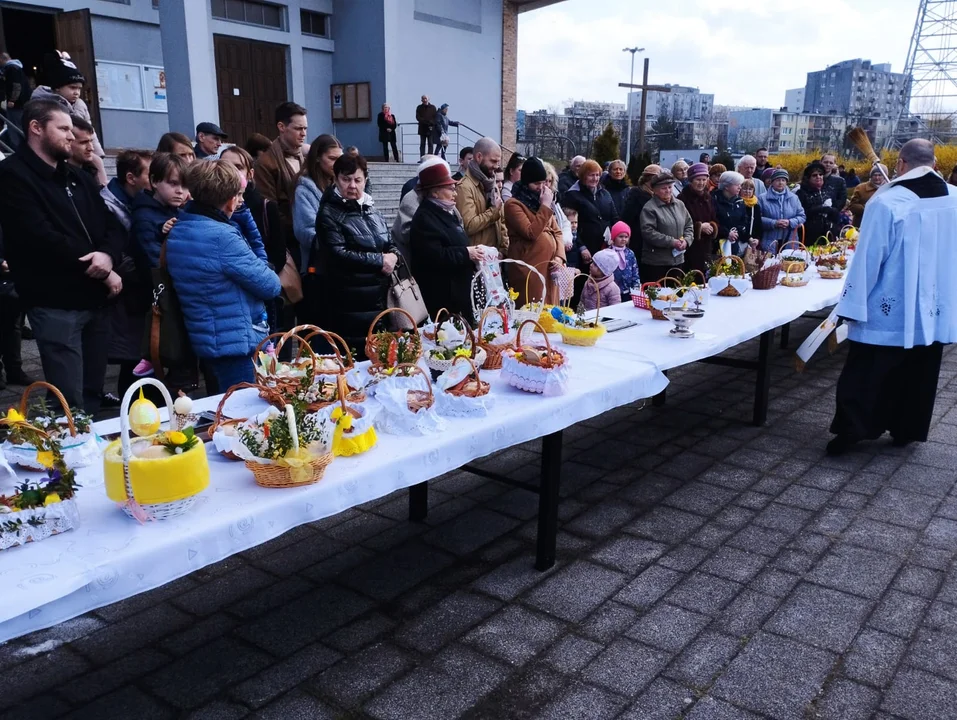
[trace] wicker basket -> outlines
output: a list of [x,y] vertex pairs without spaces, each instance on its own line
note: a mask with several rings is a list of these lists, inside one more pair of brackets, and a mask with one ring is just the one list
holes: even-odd
[[[645,283],[642,286],[642,293],[645,293],[645,287],[654,286],[660,289],[666,289],[669,283],[676,289],[681,287],[680,282],[674,277],[666,275],[660,281]],[[648,298],[648,303],[650,312],[653,319],[670,322],[661,309],[654,306],[655,301]]]
[[245,465],[253,474],[257,485],[266,488],[284,488],[301,487],[313,484],[321,480],[327,467],[332,461],[334,456],[331,452],[326,454],[310,458],[307,463],[310,470],[295,477],[292,468],[271,462],[258,462],[254,460],[246,460]]
[[[29,397],[35,389],[43,388],[50,392],[60,404],[67,423],[67,428],[71,438],[75,440],[78,436],[73,415],[65,398],[58,388],[46,382],[38,381],[31,384],[24,389],[19,405],[19,414],[27,418]],[[90,460],[85,450],[86,443],[96,437],[90,433],[86,438],[72,443],[57,439],[63,453],[66,464],[70,467],[82,467],[89,464]],[[4,454],[8,460],[28,469],[39,470],[44,469],[35,459],[35,450],[34,446],[4,444]]]
[[[741,291],[732,284],[732,280],[740,275],[742,279],[746,277],[746,272],[744,262],[741,258],[735,255],[721,257],[715,262],[714,269],[717,274],[725,265],[736,265],[737,275],[724,275],[718,274],[713,275],[708,284],[716,296],[723,297],[741,297]],[[726,279],[726,284],[719,290],[714,291],[715,286],[720,284]],[[730,267],[728,272],[734,272]]]
[[[475,359],[481,364],[487,359],[487,354],[477,343],[475,334],[467,320],[460,314],[448,315],[448,319],[450,322],[457,318],[464,329],[466,341],[462,347],[468,347],[470,353],[470,358]],[[455,358],[447,359],[442,359],[434,358],[431,354],[431,350],[426,350],[424,354],[424,358],[427,365],[431,370],[441,373],[447,371],[452,365]],[[437,322],[435,326],[435,336],[437,336],[440,330],[440,326]]]
[[398,365],[396,369],[409,370],[407,377],[411,377],[416,374],[420,374],[425,379],[428,389],[427,391],[411,389],[407,391],[407,404],[410,411],[414,413],[420,410],[431,408],[434,403],[434,395],[431,381],[428,375],[418,365],[406,363]]
[[[779,252],[779,258],[782,264],[787,268],[795,268],[793,271],[802,273],[807,270],[809,264],[808,260],[813,256],[803,242],[792,240],[784,243]],[[788,255],[788,250],[796,254]],[[794,267],[800,265],[800,270]],[[802,254],[803,260],[799,259]]]
[[[284,407],[287,398],[299,392],[301,388],[301,377],[281,377],[273,375],[264,375],[259,372],[257,367],[255,374],[257,384],[260,389],[259,393],[262,398],[271,404],[279,408]],[[275,340],[276,353],[278,358],[278,351],[287,333],[276,332],[266,336],[255,349],[253,357],[258,358],[260,354],[268,343]],[[309,356],[304,362],[299,354],[296,359],[296,364],[312,365],[313,375],[318,371],[318,358],[312,350],[311,346],[306,344]]]
[[771,265],[751,274],[753,290],[770,290],[777,286],[782,266],[778,261]]
[[[474,275],[471,284],[471,297],[473,313],[473,317],[480,317],[486,308],[498,304],[491,298],[483,276],[483,272],[480,268]],[[533,318],[526,299],[526,308],[516,309],[514,300],[509,296],[505,303],[508,307],[508,315],[511,320],[522,321],[521,319],[537,319],[544,304],[544,294],[541,302],[531,304],[539,307]],[[509,264],[518,265],[537,275],[542,284],[543,292],[546,287],[545,278],[537,268],[521,260],[506,258],[496,260],[500,272],[504,273],[504,265]],[[507,277],[503,274],[502,279],[503,283],[507,288]],[[529,278],[526,277],[526,285]]]
[[[365,350],[370,363],[369,372],[373,374],[381,372],[389,368],[396,367],[399,363],[383,360],[381,356],[389,353],[389,345],[400,338],[404,338],[414,357],[413,362],[417,362],[422,357],[422,340],[414,320],[410,314],[400,308],[389,308],[378,314],[371,324],[367,333]],[[412,330],[388,331],[376,331],[376,326],[392,312],[404,316],[411,324]]]
[[[530,320],[537,321],[544,307],[547,290],[547,284],[544,276],[537,268],[526,263],[521,263],[528,266],[531,271],[526,274],[525,291],[525,304],[520,308],[516,308],[513,314],[514,319],[520,323]],[[537,275],[542,285],[542,293],[541,300],[537,301],[532,301],[529,296],[529,282],[532,276],[532,271]]]
[[438,310],[432,323],[431,326],[424,327],[421,331],[423,337],[428,341],[433,343],[437,343],[437,333],[440,328],[443,316],[447,318],[452,318],[447,308],[443,307]]
[[787,287],[802,287],[807,285],[808,281],[804,275],[807,265],[797,262],[790,262],[785,269],[785,276],[781,281],[781,285]]
[[[567,361],[563,352],[552,348],[548,337],[536,321],[530,320],[524,322],[519,326],[515,341],[514,350],[503,357],[503,377],[514,387],[527,392],[549,395],[563,394],[567,385]],[[528,325],[536,326],[546,342],[544,346],[522,345],[521,332]],[[536,361],[529,362],[534,355]]]
[[[485,309],[480,317],[477,334],[477,345],[486,352],[486,358],[481,367],[487,370],[499,370],[502,365],[502,354],[509,347],[511,334],[505,312],[499,307],[493,306]],[[503,326],[503,334],[501,343],[492,343],[484,341],[484,326],[486,318],[491,314],[498,313],[502,320]]]
[[465,361],[471,366],[471,371],[469,375],[459,383],[447,389],[446,393],[458,397],[475,398],[484,396],[488,394],[490,390],[490,384],[481,380],[479,374],[478,365],[469,358],[459,357],[452,362]]
[[[208,427],[208,435],[211,441],[215,442],[213,437],[218,430],[228,427],[237,427],[246,421],[246,418],[235,418],[229,419],[223,418],[222,414],[227,400],[235,391],[246,388],[259,388],[258,384],[246,383],[240,383],[227,389],[217,406],[212,424]],[[231,460],[238,461],[242,459],[231,451],[220,451],[220,454]]]
[[596,302],[596,320],[585,327],[577,327],[558,322],[558,331],[561,335],[564,343],[570,345],[584,347],[594,346],[600,338],[606,334],[606,328],[598,321],[601,305],[601,294],[597,282],[589,275],[582,275],[578,277],[584,277],[595,286]]

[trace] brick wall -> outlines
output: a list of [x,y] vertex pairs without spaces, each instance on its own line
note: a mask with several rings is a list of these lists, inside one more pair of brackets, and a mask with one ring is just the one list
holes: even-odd
[[[502,112],[501,141],[503,145],[509,148],[514,148],[516,143],[517,78],[518,11],[517,6],[508,0],[503,0],[502,66]],[[507,162],[507,157],[510,153],[506,151],[502,162]]]

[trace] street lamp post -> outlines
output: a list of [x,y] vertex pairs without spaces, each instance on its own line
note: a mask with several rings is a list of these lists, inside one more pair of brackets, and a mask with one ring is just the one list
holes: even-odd
[[[629,97],[627,105],[628,112],[627,133],[626,158],[626,167],[630,162],[632,127],[632,119],[633,115],[632,106],[630,99],[631,90],[629,90]],[[635,53],[644,51],[644,48],[632,47],[634,48],[624,48],[623,52],[631,52],[631,65],[630,84],[634,85],[634,71]]]

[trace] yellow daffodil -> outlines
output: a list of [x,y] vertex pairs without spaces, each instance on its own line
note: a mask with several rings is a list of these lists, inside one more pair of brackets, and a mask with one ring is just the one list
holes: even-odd
[[54,462],[54,456],[53,452],[49,450],[41,451],[38,450],[37,455],[37,460],[39,464],[46,468],[52,467]]
[[8,423],[12,423],[25,422],[25,418],[23,414],[22,414],[14,408],[10,408],[4,420]]
[[454,357],[467,357],[467,358],[471,356],[471,350],[461,347],[454,351]]
[[168,441],[175,445],[181,445],[185,444],[188,440],[187,436],[183,432],[177,431],[172,431],[168,433]]

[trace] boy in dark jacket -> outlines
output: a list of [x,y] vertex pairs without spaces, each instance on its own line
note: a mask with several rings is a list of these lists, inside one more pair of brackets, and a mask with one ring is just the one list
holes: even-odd
[[[159,267],[162,248],[170,231],[181,215],[189,194],[185,186],[185,173],[188,166],[184,159],[170,153],[157,153],[151,161],[149,173],[151,188],[140,193],[133,199],[132,244],[137,251],[134,257],[138,264],[138,269],[147,287],[152,285],[150,270]],[[132,374],[136,377],[145,377],[154,374],[152,363],[144,358],[134,367]]]

